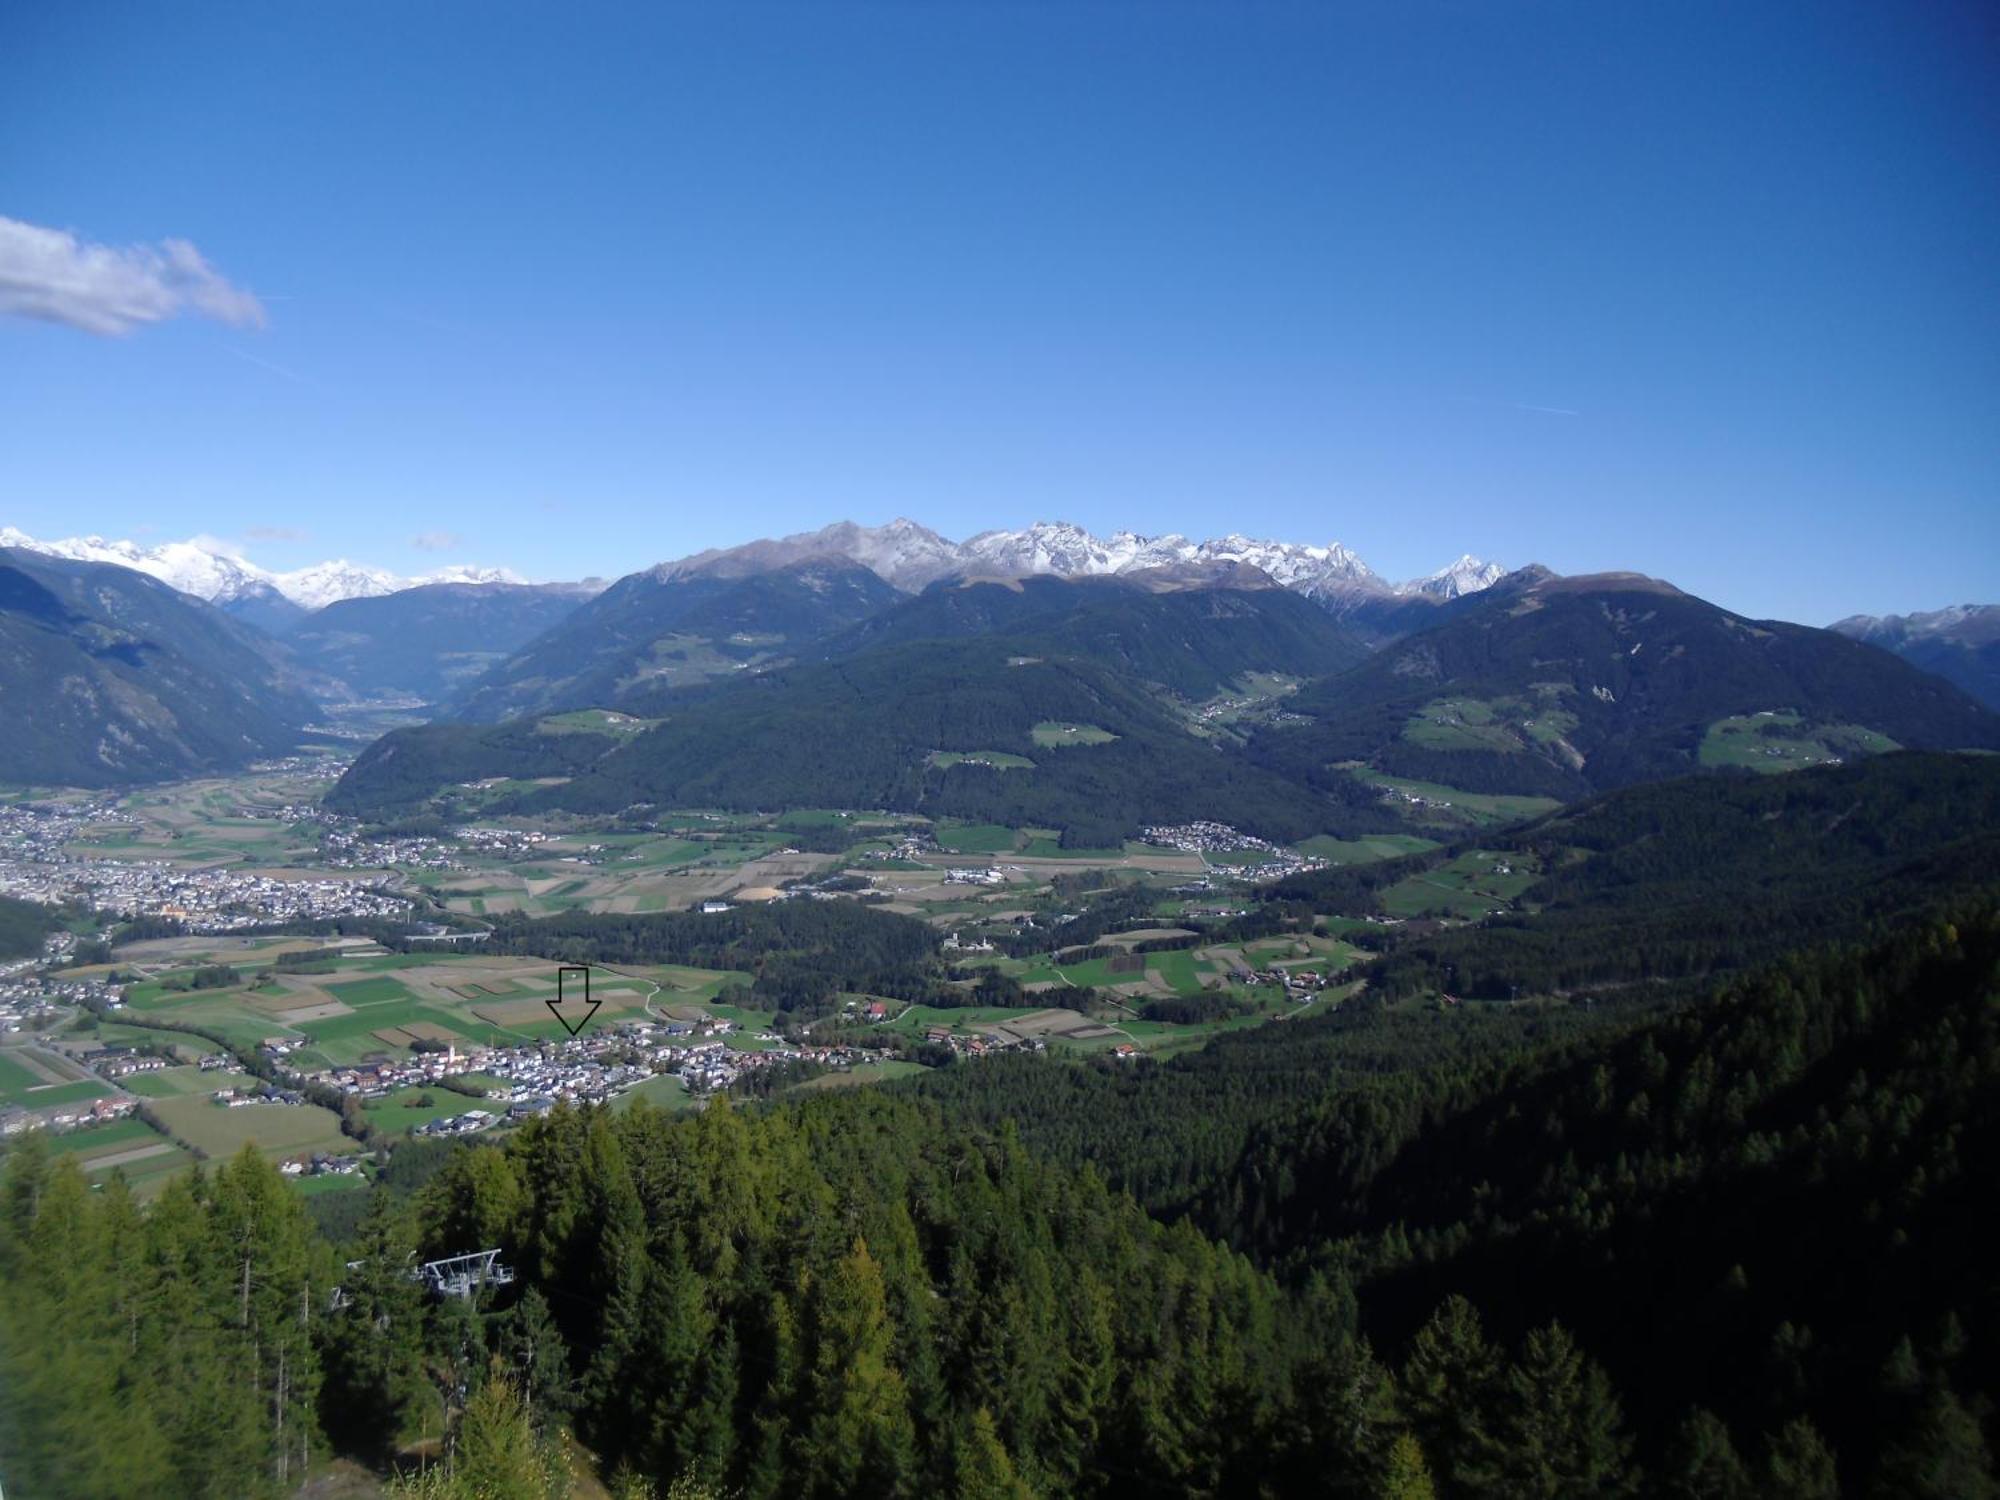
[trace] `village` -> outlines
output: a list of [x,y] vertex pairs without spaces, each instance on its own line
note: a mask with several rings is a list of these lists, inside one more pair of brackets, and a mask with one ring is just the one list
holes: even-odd
[[0,894],[48,905],[72,904],[121,918],[160,917],[182,922],[191,932],[219,933],[284,923],[347,917],[407,917],[413,903],[370,882],[333,879],[286,879],[214,869],[192,869],[165,861],[55,858],[44,861],[0,858]]
[[1206,865],[1212,855],[1249,855],[1262,857],[1231,860],[1213,871],[1236,881],[1264,882],[1326,867],[1326,861],[1307,857],[1225,824],[1209,821],[1198,821],[1184,824],[1147,826],[1143,831],[1145,843],[1201,855]]

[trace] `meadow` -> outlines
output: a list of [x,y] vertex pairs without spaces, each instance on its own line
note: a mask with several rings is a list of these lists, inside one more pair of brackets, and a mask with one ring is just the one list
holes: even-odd
[[1784,710],[1720,719],[1707,728],[1698,753],[1702,766],[1736,768],[1774,774],[1809,766],[1835,763],[1859,755],[1881,754],[1900,747],[1889,736],[1852,724],[1808,726],[1798,714]]
[[1539,866],[1530,854],[1470,849],[1441,866],[1406,878],[1380,893],[1382,910],[1397,917],[1442,916],[1475,919],[1509,905],[1539,878]]

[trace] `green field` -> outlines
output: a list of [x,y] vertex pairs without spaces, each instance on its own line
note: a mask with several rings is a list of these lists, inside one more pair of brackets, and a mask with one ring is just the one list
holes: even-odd
[[946,768],[965,763],[982,764],[998,769],[1033,769],[1035,764],[1031,759],[1015,754],[990,750],[968,751],[934,751],[927,758],[927,763],[933,767]]
[[894,1059],[858,1065],[850,1069],[829,1071],[794,1085],[791,1092],[810,1092],[869,1084],[922,1074],[928,1071],[923,1065]]
[[1465,697],[1441,698],[1425,704],[1404,724],[1400,737],[1412,744],[1435,750],[1470,750],[1512,753],[1553,746],[1576,728],[1578,721],[1574,713],[1551,705],[1562,696],[1554,685],[1544,684],[1539,703],[1520,698],[1484,699]]
[[1052,830],[1031,830],[1032,835],[1020,852],[1028,857],[1110,861],[1121,859],[1128,852],[1125,847],[1109,848],[1069,848],[1061,845],[1058,833]]
[[1415,835],[1399,834],[1378,834],[1347,840],[1321,834],[1299,842],[1294,847],[1302,854],[1338,865],[1370,863],[1439,848],[1437,841]]
[[201,1037],[180,1033],[166,1032],[153,1028],[97,1020],[89,1029],[89,1035],[102,1045],[155,1043],[166,1042],[181,1058],[211,1055],[222,1050],[217,1044]]
[[[416,997],[399,982],[392,979],[375,978],[326,986],[327,994],[351,1007],[375,1006],[397,1001],[411,1001]],[[403,967],[400,955],[394,966]]]
[[47,1081],[24,1067],[6,1052],[0,1050],[0,1100],[10,1104],[19,1102],[28,1090],[43,1086]]
[[1797,713],[1774,711],[1721,719],[1708,727],[1698,753],[1702,766],[1740,768],[1765,773],[1777,773],[1817,765],[1837,763],[1856,756],[1880,754],[1899,748],[1895,740],[1862,726],[1851,724],[1808,726]]
[[1019,840],[1015,830],[996,824],[981,825],[941,826],[936,830],[935,836],[940,848],[956,853],[993,853],[1013,851]]
[[1473,849],[1435,869],[1406,878],[1382,892],[1379,899],[1383,910],[1394,917],[1447,916],[1472,919],[1506,906],[1535,882],[1539,873],[1531,855]]
[[132,1160],[118,1161],[116,1151],[82,1162],[85,1172],[94,1183],[108,1180],[114,1173],[123,1178],[136,1199],[143,1201],[157,1194],[171,1179],[196,1163],[194,1155],[178,1144],[163,1141],[167,1149]]
[[[364,1106],[365,1115],[380,1129],[397,1135],[414,1126],[439,1118],[453,1117],[474,1109],[484,1109],[491,1113],[504,1113],[504,1108],[445,1089],[412,1087],[393,1092],[386,1099],[368,1101]],[[417,1102],[427,1096],[432,1102],[428,1105]]]
[[53,1154],[77,1156],[81,1160],[122,1151],[138,1145],[157,1143],[165,1144],[165,1138],[141,1120],[129,1118],[83,1127],[48,1137],[48,1148]]
[[544,717],[536,725],[536,733],[554,735],[582,733],[605,734],[627,739],[642,733],[657,721],[641,719],[604,709],[585,709]]
[[197,1093],[212,1093],[220,1089],[241,1087],[255,1082],[249,1075],[233,1070],[213,1070],[205,1072],[194,1066],[180,1066],[153,1073],[137,1074],[125,1080],[124,1085],[130,1093],[153,1099],[174,1098]]
[[628,1110],[639,1100],[644,1099],[649,1105],[670,1110],[690,1109],[694,1107],[694,1102],[679,1079],[671,1075],[658,1075],[616,1096],[612,1102],[612,1109],[617,1112]]
[[1041,721],[1031,728],[1031,738],[1036,745],[1046,748],[1099,745],[1115,741],[1118,736],[1094,724],[1057,721]]
[[1520,739],[1503,720],[1498,706],[1478,698],[1439,699],[1422,706],[1403,727],[1402,737],[1409,742],[1429,749],[1516,752],[1522,748]]
[[292,1155],[302,1151],[346,1152],[359,1149],[355,1142],[340,1132],[338,1118],[330,1111],[315,1105],[254,1105],[230,1109],[203,1095],[159,1101],[151,1107],[177,1139],[213,1159],[227,1157],[249,1140],[268,1156]]
[[[102,1084],[92,1079],[74,1079],[54,1084],[6,1051],[0,1051],[0,1104],[19,1105],[32,1109],[79,1102],[101,1096],[110,1091]],[[37,1058],[38,1062],[56,1072],[64,1070]]]
[[[1489,827],[1521,820],[1555,810],[1562,804],[1554,798],[1534,796],[1472,793],[1438,783],[1399,778],[1361,769],[1350,769],[1350,773],[1363,782],[1395,795],[1390,804],[1405,817],[1419,824],[1450,826]],[[1410,802],[1409,798],[1421,799],[1421,804]]]

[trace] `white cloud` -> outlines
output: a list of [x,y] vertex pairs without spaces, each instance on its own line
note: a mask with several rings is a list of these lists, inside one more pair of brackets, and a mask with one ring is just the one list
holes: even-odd
[[120,248],[86,242],[70,231],[51,229],[0,216],[0,313],[63,324],[99,335],[116,335],[190,311],[241,327],[262,327],[265,321],[264,307],[253,294],[230,283],[214,270],[191,243],[177,238]]
[[442,552],[451,550],[461,545],[462,537],[455,533],[443,531],[432,531],[417,535],[411,539],[411,546],[419,550],[430,552]]

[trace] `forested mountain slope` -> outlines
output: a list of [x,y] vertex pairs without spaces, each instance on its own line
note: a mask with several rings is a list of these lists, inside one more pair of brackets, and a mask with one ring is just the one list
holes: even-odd
[[1359,667],[1303,689],[1287,707],[1318,719],[1312,726],[1267,729],[1254,748],[1262,762],[1304,776],[1334,762],[1475,791],[1578,797],[1585,792],[1670,776],[1714,763],[1776,768],[1888,748],[1993,748],[2000,745],[2000,717],[1948,684],[1888,655],[1827,631],[1738,617],[1658,581],[1628,574],[1543,579],[1519,590],[1499,586],[1448,624],[1397,641]]
[[[1373,978],[1380,993],[1446,992],[1483,1000],[1552,992],[1608,995],[1649,982],[1680,982],[1764,961],[1802,945],[1874,935],[1958,892],[2000,880],[2000,757],[1901,752],[1780,777],[1702,776],[1625,788],[1481,842],[1545,872],[1501,916],[1392,941]],[[1361,911],[1377,905],[1370,894],[1410,871],[1433,868],[1449,855],[1445,850],[1381,867],[1303,875],[1271,886],[1267,899]]]
[[1503,1067],[1475,1077],[1391,1080],[1329,1097],[1315,1113],[1265,1129],[1195,1219],[1243,1226],[1237,1242],[1344,1268],[1361,1283],[1365,1325],[1390,1343],[1416,1327],[1446,1291],[1467,1294],[1504,1328],[1520,1329],[1554,1312],[1609,1362],[1642,1425],[1667,1426],[1694,1390],[1741,1433],[1808,1416],[1836,1447],[1853,1491],[1889,1494],[1990,1493],[1990,1483],[1961,1491],[1917,1483],[1933,1442],[1978,1443],[1969,1418],[2000,1378],[2000,1281],[1984,1248],[1989,1163],[2000,1148],[2000,923],[1991,900],[1917,926],[1874,950],[1835,949],[1789,961],[1605,1045],[1579,1044],[1540,1067]]
[[1070,580],[1041,576],[1008,581],[942,582],[827,641],[826,654],[841,657],[913,640],[1008,636],[1020,651],[1041,650],[1086,658],[1095,664],[1195,699],[1205,698],[1255,672],[1314,677],[1355,665],[1368,652],[1320,607],[1251,571],[1235,585],[1212,585],[1200,579],[1190,585],[1148,575]]
[[0,699],[7,725],[0,737],[0,780],[86,786],[107,786],[215,771],[288,750],[316,710],[277,650],[263,637],[211,607],[133,570],[0,548]]
[[[842,660],[777,669],[692,697],[656,725],[578,768],[578,745],[561,746],[562,765],[529,754],[561,736],[439,725],[389,735],[365,751],[328,797],[333,807],[368,814],[411,805],[462,775],[573,776],[567,783],[527,794],[519,805],[605,812],[637,803],[733,808],[874,807],[1062,829],[1072,845],[1111,846],[1149,822],[1214,818],[1277,837],[1304,837],[1342,815],[1335,800],[1303,791],[1194,733],[1150,692],[1085,659],[1019,655],[1019,643],[1005,638],[883,647]],[[1030,763],[1011,767],[956,758],[990,751]]]
[[873,614],[904,596],[872,572],[843,558],[809,557],[779,568],[742,577],[678,574],[656,569],[627,576],[463,689],[450,706],[453,717],[482,722],[573,708],[614,706],[632,692],[679,689],[729,675],[750,664],[789,658],[805,646]]
[[[1352,1304],[1377,1349],[1417,1348],[1401,1392],[1444,1496],[1508,1496],[1492,1441],[1510,1396],[1474,1323],[1448,1318],[1421,1331],[1444,1297],[1467,1295],[1504,1341],[1554,1317],[1606,1360],[1662,1495],[1992,1495],[1994,1480],[1979,1425],[2000,1366],[2000,1282],[1983,1247],[1984,1163],[2000,1142],[2000,909],[1989,895],[1906,927],[1872,949],[1830,948],[1788,959],[1668,1013],[1477,1008],[1442,1013],[1363,1006],[1339,1017],[1243,1032],[1169,1064],[1079,1069],[1030,1058],[951,1070],[914,1084],[954,1115],[1018,1129],[1031,1150],[1102,1170],[1154,1206]],[[1820,1487],[1793,1488],[1756,1462],[1762,1436],[1827,1476]],[[1617,1493],[1616,1485],[1535,1490],[1535,1494]],[[1430,1375],[1451,1388],[1423,1396]]]

